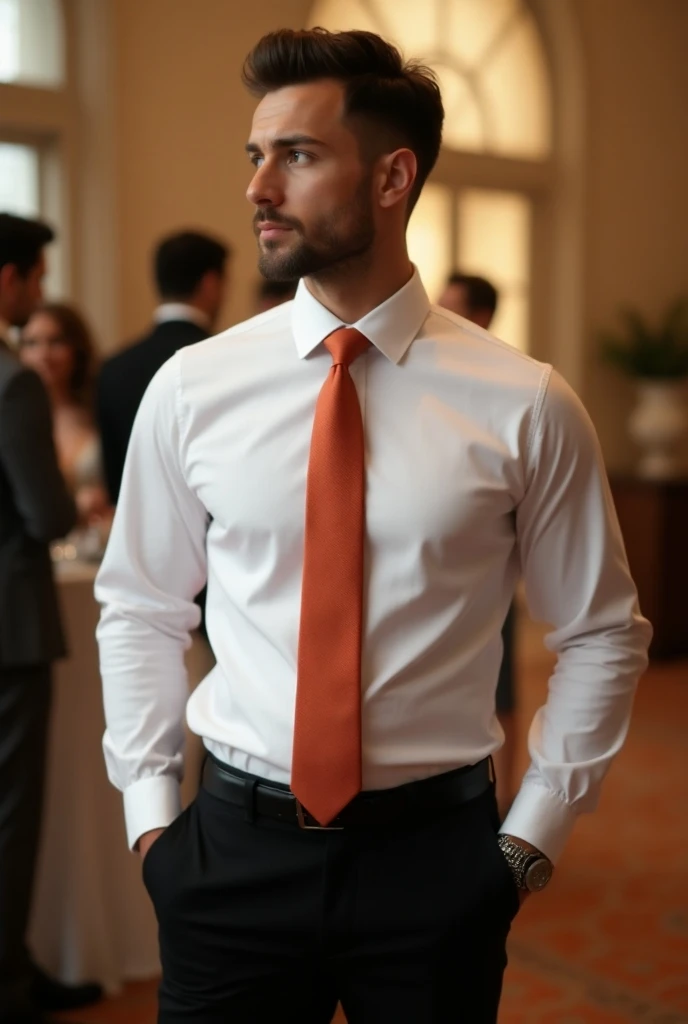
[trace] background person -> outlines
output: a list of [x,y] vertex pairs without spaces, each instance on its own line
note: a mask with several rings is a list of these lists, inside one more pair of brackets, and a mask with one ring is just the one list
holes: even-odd
[[101,435],[107,486],[112,504],[117,503],[131,430],[144,392],[158,369],[179,349],[204,339],[212,333],[224,300],[227,284],[227,264],[232,252],[226,243],[201,232],[182,231],[164,238],[156,247],[153,258],[153,275],[160,302],[154,313],[154,326],[144,335],[104,362],[99,378],[97,392],[97,417]]
[[111,510],[104,482],[100,441],[94,414],[94,387],[97,374],[96,352],[91,333],[82,315],[73,307],[65,303],[51,302],[38,307],[22,331],[19,349],[21,361],[39,375],[50,398],[54,435],[60,468],[71,491],[75,497],[82,522],[87,525],[110,519]]
[[65,986],[52,979],[35,965],[25,939],[28,922],[40,832],[51,696],[51,664],[66,653],[49,549],[50,542],[65,536],[76,522],[76,507],[60,471],[54,442],[50,403],[40,377],[22,365],[7,343],[8,326],[23,327],[42,298],[42,280],[45,270],[44,248],[54,239],[54,232],[44,223],[0,213],[0,1024],[43,1024],[44,1012],[82,1006],[101,998],[100,985]]

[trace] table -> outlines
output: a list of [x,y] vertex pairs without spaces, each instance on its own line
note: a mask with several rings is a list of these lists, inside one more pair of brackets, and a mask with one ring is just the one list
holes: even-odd
[[656,659],[688,656],[688,479],[659,481],[628,477],[613,476],[610,480],[611,488],[632,574],[638,590],[641,611],[652,622],[654,633],[649,655]]
[[[70,655],[55,666],[43,831],[29,938],[30,946],[40,964],[65,982],[98,981],[112,994],[120,989],[124,981],[154,977],[159,973],[156,918],[141,879],[140,860],[127,849],[121,794],[111,786],[106,774],[102,750],[104,720],[95,631],[99,610],[92,592],[97,566],[65,561],[57,565],[58,586]],[[196,685],[212,666],[212,657],[203,639],[196,637],[186,660],[191,686]],[[203,751],[199,739],[188,739],[187,776],[183,790],[183,803],[193,798]]]

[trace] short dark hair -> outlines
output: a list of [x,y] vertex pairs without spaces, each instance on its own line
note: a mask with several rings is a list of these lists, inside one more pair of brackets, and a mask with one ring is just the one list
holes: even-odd
[[285,87],[326,79],[339,80],[345,87],[345,117],[368,130],[359,134],[364,160],[374,159],[388,148],[407,147],[415,153],[418,166],[417,176],[410,197],[409,214],[415,204],[425,181],[435,164],[440,150],[444,112],[440,90],[434,73],[418,61],[404,61],[398,49],[374,33],[357,30],[332,33],[322,28],[308,30],[282,29],[263,36],[246,58],[241,78],[251,93],[261,98],[269,93]]
[[55,239],[55,233],[51,227],[39,220],[29,219],[4,212],[0,214],[0,268],[7,264],[15,265],[20,276],[26,277],[30,271],[39,261],[42,249]]
[[298,285],[298,280],[273,280],[262,278],[258,285],[258,296],[263,299],[268,299],[272,298],[287,301],[293,298],[296,292]]
[[451,274],[448,280],[447,285],[459,285],[465,287],[469,309],[473,312],[480,310],[488,310],[493,316],[498,305],[499,293],[495,286],[484,277],[465,274],[457,271]]
[[161,297],[167,300],[185,300],[191,297],[206,273],[213,271],[223,275],[227,258],[231,255],[230,248],[225,243],[200,232],[186,231],[173,234],[163,239],[156,248],[154,256],[154,274],[156,286]]

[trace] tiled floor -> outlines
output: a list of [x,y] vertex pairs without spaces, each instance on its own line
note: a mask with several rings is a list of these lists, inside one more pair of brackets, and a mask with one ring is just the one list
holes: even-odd
[[[529,900],[514,923],[500,1024],[688,1024],[688,695],[688,661],[653,665],[641,683],[629,738],[606,783],[598,813],[581,819],[547,893]],[[551,662],[535,627],[525,623],[519,632],[522,735],[535,708],[541,703]],[[155,1020],[155,982],[131,985],[121,997],[69,1018],[91,1024],[152,1024]]]

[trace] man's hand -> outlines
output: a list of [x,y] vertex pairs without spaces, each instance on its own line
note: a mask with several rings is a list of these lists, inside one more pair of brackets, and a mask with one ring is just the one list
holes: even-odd
[[140,853],[142,862],[144,861],[151,847],[165,830],[164,828],[158,828],[144,833],[139,839],[137,844],[139,853]]

